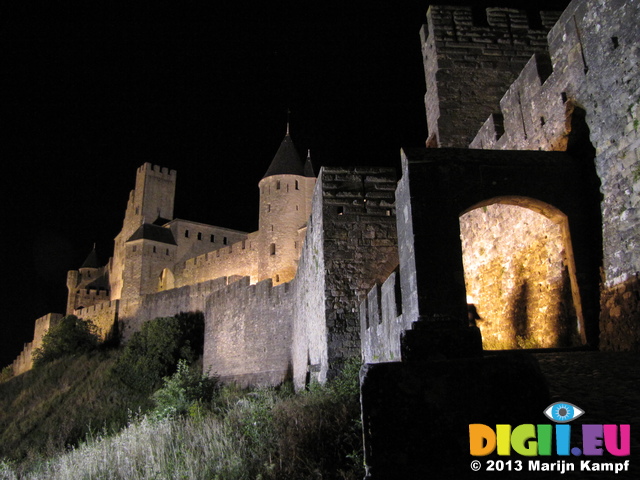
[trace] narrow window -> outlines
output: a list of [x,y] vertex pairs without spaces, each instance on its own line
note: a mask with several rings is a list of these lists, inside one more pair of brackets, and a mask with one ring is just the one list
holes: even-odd
[[278,180],[276,183],[276,188],[278,191],[281,187],[281,182]]
[[297,251],[298,247],[298,241],[295,241],[294,243],[294,247]]
[[271,212],[271,204],[267,204],[267,212]]
[[226,245],[228,244],[228,239],[227,237],[223,237],[223,244]]
[[296,211],[300,210],[299,209],[299,207],[297,204],[296,206]]
[[185,231],[184,237],[185,235],[185,238],[189,238],[189,231],[187,228]]
[[169,249],[166,249],[166,255],[169,255]]
[[343,206],[339,206],[338,208],[337,206],[337,214],[339,215],[343,215],[344,213],[344,208]]
[[134,245],[132,251],[135,252],[137,251],[137,246]]
[[210,236],[210,241],[211,243],[215,242],[215,236],[216,235],[212,234]]
[[279,274],[276,274],[276,282],[280,282],[280,278]]
[[202,240],[202,233],[200,232],[198,232],[197,237],[198,240]]
[[564,103],[566,103],[568,99],[566,92],[561,92],[561,96],[563,104]]
[[297,180],[295,180],[295,189],[298,190],[299,190],[299,181]]
[[136,215],[140,214],[139,213],[139,207],[136,207],[135,212]]
[[242,242],[242,249],[244,250],[246,247],[246,242],[244,239]]
[[544,117],[542,115],[540,118],[540,123],[541,127],[545,127],[544,126],[546,123],[546,121]]
[[270,246],[270,253],[271,255],[275,255],[276,253],[276,247],[275,243],[271,243]]
[[286,188],[287,194],[289,191],[289,185],[287,182]]
[[611,39],[613,44],[613,48],[616,49],[617,49],[619,45],[619,41],[617,36],[613,36],[615,37],[611,37]]
[[157,252],[156,247],[157,246],[153,246],[153,253],[156,253]]

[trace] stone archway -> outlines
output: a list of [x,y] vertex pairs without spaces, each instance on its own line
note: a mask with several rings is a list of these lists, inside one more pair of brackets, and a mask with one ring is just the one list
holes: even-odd
[[484,349],[543,348],[575,346],[586,342],[583,316],[567,216],[558,209],[542,201],[520,196],[502,196],[483,201],[470,208],[460,216],[460,223],[467,302],[474,305],[480,318],[476,322],[482,333]]

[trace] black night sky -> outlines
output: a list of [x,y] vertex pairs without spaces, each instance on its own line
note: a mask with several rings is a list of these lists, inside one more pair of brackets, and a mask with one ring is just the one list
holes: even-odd
[[[64,313],[66,301],[66,271],[78,268],[96,242],[99,258],[105,264],[113,250],[113,239],[120,230],[129,191],[133,188],[136,168],[148,161],[178,171],[175,217],[249,231],[257,229],[257,185],[284,136],[290,109],[291,135],[302,156],[310,148],[314,165],[398,165],[400,147],[423,146],[427,133],[423,101],[425,90],[419,35],[429,3],[425,0],[371,1],[224,2],[151,2],[126,8],[91,2],[46,7],[29,2],[6,2],[0,8],[0,40],[3,50],[1,147],[4,208],[3,262],[4,268],[3,309],[0,319],[0,367],[10,363],[32,337],[34,320],[50,311]],[[536,2],[536,8],[564,9],[568,1]],[[512,5],[518,2],[482,1],[473,5]]]

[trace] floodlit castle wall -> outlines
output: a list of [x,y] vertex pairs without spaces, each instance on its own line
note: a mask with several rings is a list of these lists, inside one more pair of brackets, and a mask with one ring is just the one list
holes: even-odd
[[182,312],[188,312],[205,311],[206,301],[211,294],[226,287],[230,283],[240,279],[237,277],[223,277],[217,279],[154,293],[135,299],[121,302],[119,312],[119,330],[125,341],[135,332],[140,330],[144,322],[159,317],[172,316]]
[[292,287],[290,283],[273,286],[270,279],[251,285],[250,278],[246,277],[213,293],[207,299],[205,310],[205,345],[203,361],[204,370],[219,376],[222,381],[235,383],[243,386],[278,385],[291,377],[291,340],[293,309]]
[[193,284],[226,276],[249,276],[253,283],[257,282],[258,276],[258,262],[259,236],[258,231],[245,236],[245,238],[216,250],[190,258],[174,266],[174,271],[177,287]]
[[[603,290],[601,300],[601,343],[603,348],[618,349],[640,344],[640,319],[630,303],[637,288],[640,266],[640,78],[637,73],[640,56],[637,25],[640,20],[640,1],[572,1],[548,36],[550,60],[542,56],[533,57],[500,102],[500,112],[488,119],[471,144],[474,148],[497,149],[570,149],[576,123],[573,119],[577,107],[584,112],[590,142],[595,149],[595,169],[600,180],[603,251]],[[585,168],[594,160],[585,156]],[[495,128],[496,118],[501,125]]]
[[32,356],[36,349],[42,347],[43,339],[44,336],[50,328],[56,325],[63,317],[61,314],[50,313],[39,318],[35,321],[33,341],[25,344],[21,352],[12,364],[12,370],[14,375],[18,375],[27,371],[33,367],[33,358]]

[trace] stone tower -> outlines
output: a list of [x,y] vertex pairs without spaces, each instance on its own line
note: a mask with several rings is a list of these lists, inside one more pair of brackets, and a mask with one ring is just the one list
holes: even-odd
[[259,184],[260,193],[259,212],[259,280],[271,278],[274,285],[290,281],[294,278],[306,227],[307,220],[311,212],[311,199],[316,180],[309,156],[304,165],[291,139],[288,126],[287,132],[268,169]]
[[85,260],[79,270],[72,270],[67,273],[67,280],[68,296],[66,314],[69,315],[73,314],[74,310],[91,306],[109,299],[109,285],[108,276],[105,267],[100,266],[94,244],[94,247]]
[[[171,230],[156,224],[143,223],[125,243],[125,265],[123,273],[124,280],[121,295],[121,299],[137,301],[143,295],[155,293],[159,290],[160,281],[164,270],[171,267],[175,261],[177,248],[177,244]],[[160,223],[165,223],[162,219]]]
[[124,288],[123,281],[124,266],[127,249],[125,245],[143,224],[152,224],[159,225],[167,222],[173,218],[173,212],[176,182],[176,171],[146,163],[137,170],[135,188],[130,194],[122,229],[115,239],[114,256],[110,265],[111,300],[120,299]]
[[426,83],[425,103],[429,136],[427,147],[450,147],[467,148],[486,119],[499,109],[499,101],[533,54],[540,54],[539,63],[542,78],[546,78],[552,67],[547,54],[546,35],[559,16],[559,12],[540,12],[540,16],[530,15],[524,11],[506,8],[475,9],[471,7],[431,5],[427,13],[427,23],[420,32]]

